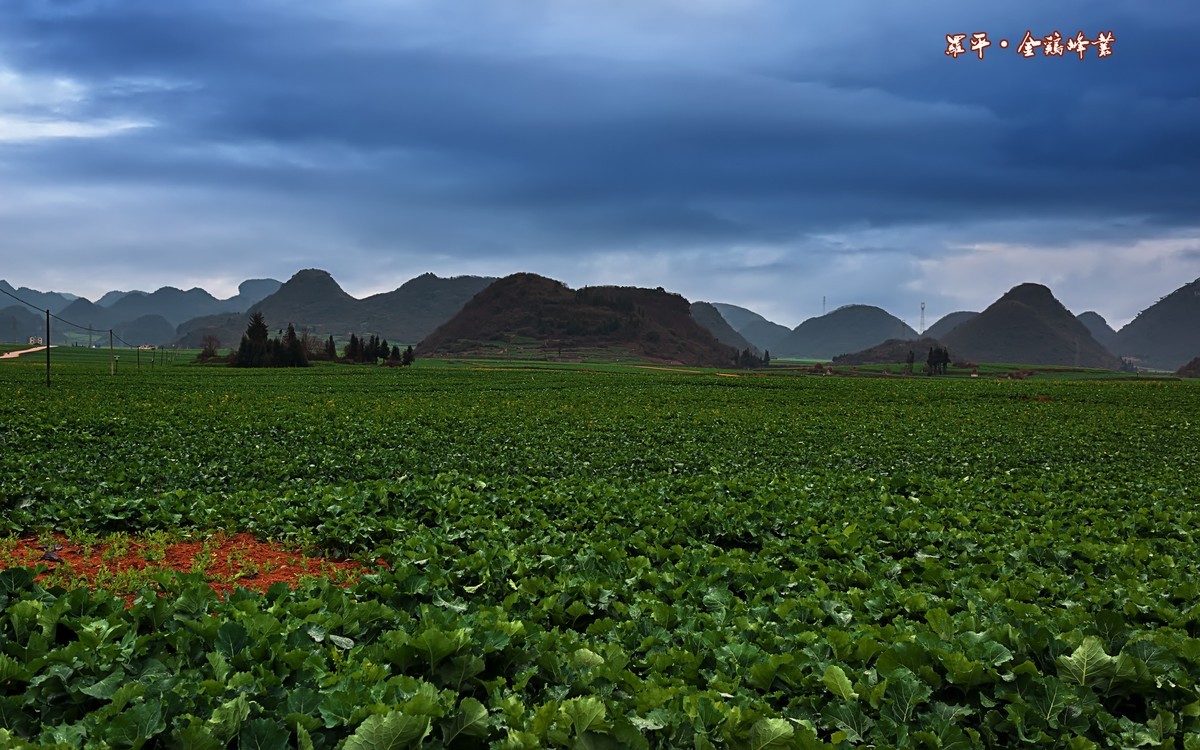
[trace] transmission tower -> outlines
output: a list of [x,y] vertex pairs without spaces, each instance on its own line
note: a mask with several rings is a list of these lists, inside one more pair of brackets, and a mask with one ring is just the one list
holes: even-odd
[[925,302],[921,302],[920,308],[921,312],[920,319],[920,326],[919,333],[923,335],[925,328],[925,309],[926,305]]

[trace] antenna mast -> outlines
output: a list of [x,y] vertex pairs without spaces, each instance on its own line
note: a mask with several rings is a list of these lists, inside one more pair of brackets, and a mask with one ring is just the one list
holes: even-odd
[[826,313],[826,298],[823,294],[822,301],[822,315],[824,316]]
[[919,333],[923,335],[925,330],[925,310],[926,304],[923,300],[920,305],[921,314],[920,317],[920,328]]

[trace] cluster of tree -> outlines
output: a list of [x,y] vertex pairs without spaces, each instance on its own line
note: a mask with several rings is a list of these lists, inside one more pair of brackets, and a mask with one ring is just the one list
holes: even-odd
[[352,362],[369,362],[373,363],[380,359],[387,359],[390,355],[391,348],[386,340],[374,335],[361,338],[352,333],[350,339],[343,352],[343,359]]
[[765,351],[761,357],[748,348],[738,354],[736,361],[736,366],[743,369],[755,369],[769,366],[770,362],[770,356],[769,351]]
[[927,360],[928,369],[926,374],[945,374],[947,366],[951,363],[951,358],[948,349],[940,347],[930,348]]
[[197,357],[197,361],[204,362],[210,361],[218,357],[218,350],[220,346],[220,340],[214,335],[208,334],[203,337],[201,342],[202,348],[200,353]]
[[[415,359],[413,348],[409,346],[402,352],[396,344],[389,347],[387,340],[374,335],[368,337],[360,338],[355,334],[351,334],[350,340],[343,352],[343,360],[350,362],[363,362],[376,363],[381,359],[385,360],[388,364],[411,365]],[[333,346],[332,336],[329,341],[329,347]]]
[[263,315],[259,312],[254,312],[251,316],[245,333],[242,337],[238,350],[233,354],[230,364],[237,367],[308,367],[309,363],[305,348],[293,325],[289,324],[286,332],[281,337],[271,338]]

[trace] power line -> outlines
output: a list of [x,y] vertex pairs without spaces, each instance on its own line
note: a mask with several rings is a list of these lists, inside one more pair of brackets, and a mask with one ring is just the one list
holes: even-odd
[[[49,322],[51,318],[69,326],[91,333],[101,333],[106,331],[110,336],[110,352],[112,339],[115,339],[131,349],[138,348],[115,333],[111,327],[107,329],[98,329],[71,321],[53,313],[48,309],[43,309],[32,303],[0,287],[1,293],[25,305],[46,315],[46,327],[47,333],[46,337],[47,373],[47,386],[50,386],[50,331]],[[112,374],[115,374],[115,359],[110,364]]]
[[[46,312],[53,319],[81,330],[92,332],[104,332],[112,329],[96,329],[87,324],[87,326],[70,321],[23,299],[0,287],[0,292],[7,296],[40,312]],[[132,346],[126,342],[127,345]]]
[[36,310],[43,312],[44,310],[33,304],[1,288],[0,287],[0,292],[11,298]]
[[90,326],[84,326],[80,324],[69,321],[51,312],[50,316],[54,319],[66,324],[77,328],[83,330],[95,332],[101,332],[105,329],[95,329]]

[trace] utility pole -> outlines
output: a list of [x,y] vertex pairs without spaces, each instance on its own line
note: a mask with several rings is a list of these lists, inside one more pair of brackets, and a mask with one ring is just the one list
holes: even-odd
[[48,388],[51,386],[51,375],[50,368],[51,364],[50,353],[50,310],[46,308],[46,328],[45,341],[46,363],[46,384]]
[[116,370],[113,348],[113,332],[110,328],[109,332],[110,346],[110,375],[115,376]]

